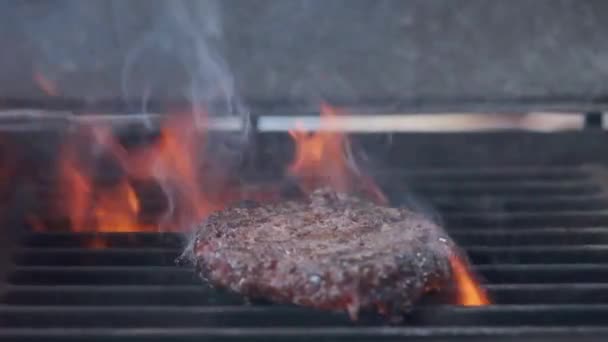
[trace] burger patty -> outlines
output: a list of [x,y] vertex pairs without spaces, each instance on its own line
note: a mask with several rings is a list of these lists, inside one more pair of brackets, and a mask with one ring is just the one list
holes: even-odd
[[393,316],[406,310],[429,289],[441,287],[450,277],[449,257],[453,244],[440,227],[422,216],[407,209],[382,206],[361,198],[320,188],[302,201],[286,201],[271,204],[229,208],[212,214],[200,225],[192,250],[200,276],[216,287],[226,288],[251,298],[260,298],[282,303],[290,303],[322,309],[346,310],[354,320],[360,310],[375,310],[382,314]]

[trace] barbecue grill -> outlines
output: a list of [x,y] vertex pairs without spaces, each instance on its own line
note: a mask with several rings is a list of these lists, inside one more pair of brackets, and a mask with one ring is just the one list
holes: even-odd
[[[231,1],[221,4],[225,28],[224,51],[239,90],[251,112],[246,156],[234,166],[240,180],[263,185],[280,178],[293,156],[293,144],[287,132],[266,132],[259,127],[279,117],[316,113],[320,97],[355,114],[433,113],[447,110],[486,113],[545,110],[578,114],[584,123],[578,130],[543,133],[512,130],[439,133],[354,133],[349,136],[357,150],[366,152],[365,170],[376,180],[394,205],[412,206],[439,220],[468,255],[493,305],[473,307],[456,306],[431,298],[414,308],[399,325],[369,315],[353,323],[345,313],[322,312],[294,306],[247,302],[239,296],[204,285],[189,265],[176,265],[188,239],[182,232],[73,232],[64,218],[51,217],[54,229],[42,230],[28,215],[49,212],[64,199],[52,190],[57,180],[54,171],[63,137],[82,122],[111,122],[121,143],[133,147],[157,137],[161,116],[126,114],[139,107],[141,97],[149,98],[147,110],[160,112],[182,101],[183,69],[172,74],[152,61],[136,74],[126,101],[120,78],[124,59],[136,39],[153,30],[150,18],[163,13],[161,2],[132,2],[128,5],[101,1],[82,2],[24,3],[7,4],[1,40],[16,41],[15,60],[0,67],[0,104],[11,113],[0,117],[0,157],[0,175],[2,234],[0,250],[0,339],[11,341],[157,341],[246,340],[401,341],[405,340],[448,341],[597,341],[608,336],[608,160],[604,152],[608,139],[603,129],[608,51],[603,44],[608,28],[602,17],[603,1],[468,2],[386,1],[326,1],[322,9],[305,2]],[[62,55],[76,43],[75,30],[83,33],[104,64],[85,63],[82,55]],[[58,90],[56,94],[44,94],[32,73],[44,70]],[[151,69],[166,78],[158,95],[145,86]],[[97,182],[111,182],[117,171],[103,164],[96,165]],[[32,34],[41,30],[65,50],[60,53],[43,44]],[[115,31],[98,29],[110,16]],[[221,137],[232,134],[209,128],[209,134]],[[64,58],[69,68],[55,67]],[[369,63],[357,58],[370,53]],[[83,113],[103,113],[92,118]],[[301,58],[301,69],[292,65]],[[161,26],[172,33],[175,27]]]
[[[203,286],[191,268],[175,264],[184,247],[184,236],[177,233],[109,233],[33,232],[16,213],[8,226],[11,238],[5,239],[0,336],[9,340],[67,340],[71,339],[143,341],[168,339],[199,340],[203,338],[296,340],[314,337],[332,340],[401,340],[406,337],[424,337],[430,340],[473,340],[525,338],[536,340],[568,340],[575,337],[593,339],[606,333],[608,250],[606,179],[604,161],[594,147],[607,142],[602,131],[587,129],[578,132],[542,134],[521,132],[399,135],[383,150],[388,155],[413,155],[423,144],[436,155],[422,165],[419,158],[399,158],[400,163],[375,170],[374,177],[390,185],[388,196],[409,206],[413,194],[436,208],[450,235],[466,250],[492,299],[493,306],[467,307],[430,303],[419,305],[400,326],[388,326],[380,319],[369,316],[352,323],[344,313],[323,313],[308,309],[281,305],[247,304],[239,296]],[[289,159],[289,137],[284,133],[260,133],[259,149],[261,155],[277,156],[276,164]],[[40,204],[45,180],[42,174],[34,187],[12,191],[12,200],[19,198],[12,211],[23,213]],[[468,148],[473,141],[477,151],[457,161],[446,161],[442,156]],[[362,145],[384,145],[385,134],[356,136]],[[26,160],[41,152],[35,143],[19,152]],[[101,237],[107,240],[105,248],[91,248],[91,242]],[[39,143],[49,145],[48,132],[38,132]],[[552,164],[539,166],[537,160],[547,158]],[[570,141],[566,149],[555,149],[565,142]],[[517,142],[519,149],[503,141]],[[417,169],[406,167],[415,160]],[[277,152],[277,146],[286,146],[283,152]]]

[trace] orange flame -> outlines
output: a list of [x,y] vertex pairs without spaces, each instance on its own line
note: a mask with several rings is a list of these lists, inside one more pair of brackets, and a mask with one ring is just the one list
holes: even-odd
[[295,141],[295,158],[293,162],[289,167],[289,172],[301,178],[303,188],[308,191],[312,190],[321,185],[330,185],[339,191],[345,191],[349,189],[348,178],[350,171],[344,157],[344,149],[346,144],[348,144],[346,136],[343,133],[327,131],[327,126],[333,122],[336,112],[333,108],[323,104],[321,112],[321,119],[319,131],[314,133],[305,132],[301,128],[297,130],[290,130],[289,133]]
[[89,202],[92,195],[92,187],[88,178],[80,169],[76,164],[75,155],[75,150],[68,146],[64,146],[65,149],[60,158],[59,169],[59,186],[64,192],[65,200],[64,205],[71,224],[71,229],[75,231],[82,231],[86,229],[85,222],[89,206]]
[[482,306],[491,304],[488,296],[485,291],[474,278],[474,276],[465,263],[459,256],[452,254],[449,258],[453,274],[453,278],[456,284],[457,298],[457,303],[464,306]]
[[[201,174],[200,166],[205,157],[206,135],[194,125],[193,117],[188,115],[173,115],[163,124],[158,138],[147,145],[127,149],[115,136],[111,127],[94,124],[82,125],[62,146],[58,165],[60,193],[64,196],[55,213],[63,213],[69,218],[71,231],[122,232],[155,231],[161,228],[166,231],[178,231],[235,201],[246,198],[264,201],[277,199],[281,187],[247,188],[230,186],[222,176]],[[360,174],[349,158],[350,143],[344,133],[326,130],[332,123],[339,110],[323,104],[320,131],[312,134],[294,130],[290,132],[296,143],[296,158],[288,171],[296,177],[305,191],[310,191],[319,186],[331,186],[340,191],[360,190],[362,183],[365,191],[371,190],[372,196],[380,202],[386,203],[386,199],[370,179]],[[136,184],[156,184],[161,188],[167,200],[164,209],[150,220],[150,215],[146,211],[140,188],[135,188]],[[99,175],[94,171],[99,160],[110,161],[118,173],[100,184]],[[38,232],[52,228],[45,226],[45,221],[32,215],[28,215],[28,220]]]
[[[191,122],[183,120],[174,120],[164,127],[159,144],[155,154],[157,159],[153,161],[153,165],[148,167],[148,174],[144,177],[155,177],[165,184],[171,184],[179,195],[180,199],[179,204],[180,208],[177,220],[183,222],[192,218],[201,219],[214,211],[222,209],[225,203],[216,203],[209,194],[204,192],[202,180],[199,176],[198,162],[202,161],[205,142]],[[221,183],[221,179],[215,180]],[[156,165],[156,171],[153,170]]]
[[[175,116],[162,127],[159,138],[151,145],[131,150],[126,149],[116,138],[109,127],[101,126],[82,126],[78,133],[64,144],[59,163],[59,184],[65,199],[61,210],[65,211],[69,219],[72,231],[122,232],[155,231],[160,229],[173,231],[184,229],[191,223],[203,218],[213,211],[221,209],[231,200],[239,199],[215,196],[209,191],[203,191],[199,167],[204,149],[204,134],[193,125],[188,116]],[[143,210],[139,195],[132,184],[137,181],[158,184],[163,190],[169,202],[158,223],[143,223],[141,218]],[[108,184],[97,185],[91,165],[83,158],[97,155],[105,156],[115,163],[123,174]],[[41,220],[30,218],[30,222],[35,223],[36,229],[40,230]],[[84,152],[77,150],[84,146],[90,149]],[[222,183],[222,179],[214,179],[215,184]]]
[[345,134],[337,130],[336,117],[340,114],[339,110],[324,103],[321,107],[320,129],[312,134],[300,128],[288,131],[295,143],[295,157],[288,169],[288,173],[298,178],[301,187],[306,193],[322,186],[329,186],[338,191],[342,192],[362,190],[371,195],[373,199],[385,205],[388,201],[384,195],[372,180],[359,172],[352,159],[350,142]]
[[93,147],[112,153],[116,153],[111,149],[114,147],[113,140],[106,139],[105,127],[94,127],[83,132],[92,132],[93,142],[81,141],[89,136],[80,134],[75,137],[74,141],[70,141],[64,146],[64,150],[60,158],[60,186],[66,199],[65,206],[61,208],[66,211],[73,231],[127,232],[147,230],[147,227],[142,227],[138,221],[139,209],[139,201],[130,183],[125,179],[121,179],[118,183],[105,186],[96,186],[92,177],[82,165],[79,159],[76,147],[82,144],[91,143]]
[[[344,192],[362,190],[378,202],[384,204],[388,203],[387,199],[371,178],[364,175],[357,169],[350,155],[350,142],[344,133],[339,131],[336,118],[339,114],[339,110],[324,104],[321,108],[320,130],[313,133],[306,132],[300,128],[288,131],[295,143],[295,157],[288,169],[289,174],[296,177],[302,190],[309,192],[321,186],[329,186],[338,191]],[[484,291],[475,281],[473,275],[463,261],[454,254],[450,259],[456,284],[459,303],[466,306],[485,305],[490,303],[488,297]]]

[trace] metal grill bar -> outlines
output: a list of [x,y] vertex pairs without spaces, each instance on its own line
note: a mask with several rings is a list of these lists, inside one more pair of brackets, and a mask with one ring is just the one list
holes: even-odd
[[0,332],[0,337],[13,341],[30,341],[43,339],[50,342],[61,341],[122,341],[142,342],[175,340],[189,342],[205,340],[222,341],[233,341],[245,338],[249,341],[305,341],[316,340],[343,341],[401,341],[408,339],[438,342],[447,340],[460,342],[467,341],[500,341],[527,340],[539,342],[571,341],[575,339],[580,342],[597,341],[599,336],[607,336],[608,328],[584,325],[575,327],[558,327],[554,326],[542,327],[519,326],[515,327],[435,327],[431,330],[424,328],[351,327],[332,327],[322,328],[318,327],[284,328],[271,327],[267,328],[171,328],[153,327],[137,328],[46,328],[33,330],[29,328],[22,329],[18,328],[4,329]]

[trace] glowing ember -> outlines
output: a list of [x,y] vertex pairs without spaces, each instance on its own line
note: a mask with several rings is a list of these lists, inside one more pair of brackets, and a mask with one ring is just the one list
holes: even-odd
[[387,199],[373,182],[366,176],[361,174],[356,166],[351,153],[349,140],[343,132],[328,129],[335,124],[335,117],[339,114],[339,110],[328,105],[324,104],[321,108],[320,129],[315,133],[306,132],[301,129],[292,130],[288,131],[295,143],[295,157],[288,169],[289,173],[297,178],[302,189],[306,192],[310,192],[321,186],[329,186],[340,192],[348,192],[361,190],[371,195],[373,199],[381,203],[388,203]]
[[450,258],[450,262],[453,274],[453,277],[456,284],[457,296],[457,303],[464,306],[477,306],[488,305],[491,303],[486,293],[475,280],[473,275],[461,258],[453,254]]

